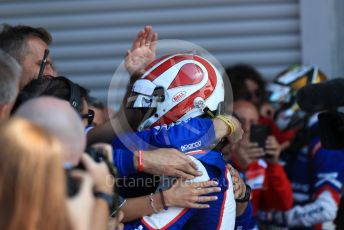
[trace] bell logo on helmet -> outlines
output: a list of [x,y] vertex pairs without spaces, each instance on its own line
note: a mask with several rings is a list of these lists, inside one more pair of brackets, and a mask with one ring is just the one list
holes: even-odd
[[178,102],[184,98],[186,94],[186,92],[184,91],[180,91],[182,92],[179,92],[175,95],[173,96],[172,101],[174,102]]

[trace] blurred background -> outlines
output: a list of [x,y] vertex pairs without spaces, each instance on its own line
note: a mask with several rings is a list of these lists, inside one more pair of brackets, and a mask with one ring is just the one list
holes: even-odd
[[[86,87],[91,89],[92,95],[106,102],[109,84],[115,70],[122,60],[127,49],[131,48],[131,42],[141,28],[145,25],[152,25],[159,35],[159,39],[182,39],[199,45],[211,52],[225,67],[239,63],[247,63],[256,67],[267,80],[272,80],[280,71],[293,64],[316,64],[331,78],[344,76],[344,30],[342,24],[344,20],[344,1],[340,0],[190,0],[171,0],[167,1],[155,0],[135,0],[117,1],[101,0],[93,1],[83,0],[55,1],[45,1],[28,0],[24,1],[0,1],[0,23],[21,24],[46,27],[52,34],[53,42],[51,49],[51,54],[60,75],[66,76]],[[115,104],[119,103],[126,88],[126,81],[118,83],[123,86],[118,91],[118,98]]]

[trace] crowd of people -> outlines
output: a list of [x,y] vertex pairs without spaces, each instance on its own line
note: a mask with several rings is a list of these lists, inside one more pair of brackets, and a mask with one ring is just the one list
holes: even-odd
[[[47,29],[21,25],[12,26],[4,24],[0,33],[0,139],[2,149],[0,156],[0,229],[139,229],[332,229],[343,229],[343,209],[338,209],[344,180],[344,150],[331,150],[323,148],[320,140],[317,114],[304,113],[296,103],[296,94],[304,86],[326,81],[327,77],[315,66],[296,65],[287,68],[275,77],[274,82],[268,83],[254,67],[244,64],[229,66],[223,74],[207,58],[191,53],[172,53],[162,57],[156,57],[157,34],[151,26],[145,26],[134,39],[131,47],[125,55],[125,67],[130,77],[128,86],[120,110],[114,113],[101,102],[90,96],[88,90],[66,77],[59,76],[49,53],[49,46],[53,40]],[[233,101],[225,101],[227,94],[233,94]],[[224,86],[229,79],[231,90]]]

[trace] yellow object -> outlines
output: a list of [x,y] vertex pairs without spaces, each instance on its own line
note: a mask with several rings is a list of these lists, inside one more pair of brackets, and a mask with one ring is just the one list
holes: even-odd
[[235,132],[236,126],[228,117],[221,115],[219,115],[215,117],[221,120],[227,124],[230,129],[230,133],[228,134],[231,134]]

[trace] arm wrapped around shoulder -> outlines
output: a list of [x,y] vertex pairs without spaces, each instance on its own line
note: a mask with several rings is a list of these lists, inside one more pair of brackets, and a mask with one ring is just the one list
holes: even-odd
[[231,143],[235,143],[239,141],[241,139],[244,132],[239,121],[233,116],[229,115],[217,115],[213,120],[216,138],[216,139],[220,139],[226,136],[228,136]]

